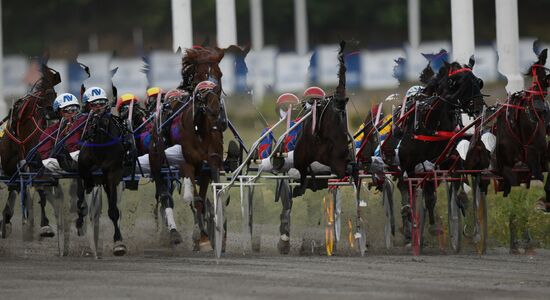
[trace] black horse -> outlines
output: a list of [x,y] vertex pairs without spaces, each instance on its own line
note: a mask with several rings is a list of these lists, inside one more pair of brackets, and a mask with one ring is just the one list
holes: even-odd
[[[543,180],[543,172],[547,171],[547,161],[546,122],[548,110],[544,100],[549,84],[547,70],[544,66],[547,58],[547,48],[540,53],[537,61],[529,69],[529,73],[532,77],[533,83],[530,89],[511,95],[506,104],[506,111],[498,116],[496,129],[497,143],[496,152],[497,160],[497,173],[503,176],[502,187],[505,197],[509,194],[511,187],[530,180],[532,175],[539,180]],[[523,166],[531,171],[522,176],[511,169],[516,168]],[[550,199],[550,184],[547,179],[545,186],[546,199]]]
[[[549,147],[545,138],[548,132],[549,110],[545,98],[549,86],[550,74],[545,66],[547,58],[547,48],[538,53],[538,60],[530,66],[527,75],[531,75],[532,81],[531,87],[527,90],[512,94],[504,105],[505,111],[497,117],[495,134],[497,138],[495,156],[497,173],[503,177],[499,182],[499,187],[505,197],[509,195],[512,186],[516,186],[524,182],[529,189],[531,179],[544,180],[543,172],[548,172]],[[519,253],[519,243],[517,237],[517,226],[518,221],[515,212],[511,212],[509,225],[510,229],[510,253]],[[545,196],[539,201],[538,206],[544,212],[550,212],[550,174],[548,174],[544,186]],[[531,252],[535,243],[532,242],[528,229],[522,233],[526,243],[526,250]]]
[[[421,95],[417,96],[409,105],[414,112],[406,117],[402,128],[402,136],[399,143],[398,154],[400,168],[405,177],[414,177],[416,172],[414,167],[427,161],[433,161],[440,156],[457,128],[462,126],[460,115],[463,111],[474,117],[480,114],[484,105],[483,96],[480,91],[483,86],[482,80],[475,76],[472,71],[475,61],[472,56],[468,65],[462,65],[456,62],[450,63],[445,62],[437,74],[428,80],[428,84]],[[429,216],[430,232],[436,232],[434,209],[436,200],[435,195],[435,186],[431,184],[424,184],[423,191]],[[404,202],[408,202],[409,192],[401,177],[399,186]],[[406,207],[402,213],[408,220],[403,220],[410,225],[410,215]],[[406,242],[410,237],[406,225],[404,225]],[[443,164],[442,169],[447,168]]]
[[[88,123],[85,129],[82,137],[83,143],[78,160],[78,172],[83,184],[86,194],[90,196],[95,185],[98,184],[103,186],[108,198],[108,214],[114,226],[114,243],[113,254],[117,256],[123,255],[127,252],[127,248],[122,241],[122,237],[118,222],[120,216],[120,212],[117,205],[118,196],[118,192],[117,188],[121,182],[123,177],[125,167],[128,167],[128,155],[131,151],[127,145],[126,138],[128,131],[122,119],[113,115],[109,112],[105,112],[98,114],[91,112]],[[82,227],[82,217],[77,222],[77,227]],[[94,173],[100,171],[100,175]]]

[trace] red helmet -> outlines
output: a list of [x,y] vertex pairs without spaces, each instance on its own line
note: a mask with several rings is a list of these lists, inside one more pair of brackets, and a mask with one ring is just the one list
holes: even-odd
[[185,91],[178,89],[172,89],[165,94],[165,101],[170,101],[174,99],[181,99],[187,95],[188,95]]
[[214,82],[206,80],[199,83],[197,85],[194,90],[194,95],[196,92],[200,92],[206,90],[213,90],[216,86],[216,84]]
[[305,101],[306,100],[307,101],[311,99],[318,99],[316,100],[324,99],[326,95],[326,93],[321,88],[317,87],[310,87],[305,90],[303,96]]
[[297,104],[300,102],[298,97],[295,94],[291,93],[284,93],[279,96],[276,103],[278,107],[279,107],[286,104]]
[[125,105],[131,103],[129,102],[134,102],[135,104],[139,103],[139,98],[135,96],[136,95],[129,93],[127,93],[122,95],[117,99],[116,108],[119,113],[122,105]]

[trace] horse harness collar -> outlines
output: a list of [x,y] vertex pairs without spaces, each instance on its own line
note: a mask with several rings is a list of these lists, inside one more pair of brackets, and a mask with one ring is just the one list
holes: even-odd
[[[45,133],[42,127],[44,124],[43,120],[44,116],[43,116],[37,121],[35,115],[41,110],[45,108],[39,105],[38,101],[44,98],[41,91],[35,93],[29,94],[16,102],[17,113],[17,117],[15,127],[15,131],[16,132],[12,133],[12,122],[10,121],[8,126],[5,131],[6,135],[15,143],[23,149],[23,154],[25,151],[25,144],[29,142],[36,134],[41,133]],[[28,136],[23,139],[19,139],[20,131],[20,125],[25,121],[30,119],[32,121],[35,128]],[[28,110],[30,105],[30,114],[25,117],[23,117],[24,112]],[[10,120],[15,112],[13,109],[10,113]]]

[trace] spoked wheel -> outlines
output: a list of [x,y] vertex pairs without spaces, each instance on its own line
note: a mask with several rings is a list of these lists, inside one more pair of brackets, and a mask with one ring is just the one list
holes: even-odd
[[462,235],[462,217],[460,209],[457,202],[457,196],[459,185],[463,183],[459,181],[460,182],[450,182],[450,190],[448,190],[448,211],[449,245],[453,252],[456,253],[460,252]]
[[57,227],[57,232],[58,246],[59,256],[67,256],[69,251],[69,244],[70,230],[68,222],[70,213],[70,199],[65,199],[62,189],[61,185],[55,187],[51,187],[51,194],[47,196],[52,197],[56,197],[57,198],[55,207],[56,211]]
[[335,209],[333,196],[328,199],[324,196],[322,205],[323,207],[323,211],[325,230],[325,247],[327,256],[331,256],[334,254],[336,247],[336,241],[334,223],[334,213]]
[[23,227],[22,233],[22,237],[24,241],[33,241],[34,224],[34,220],[33,197],[30,190],[31,189],[29,185],[24,185],[21,190],[21,195],[20,195],[22,203],[22,229]]
[[393,210],[393,186],[390,180],[387,177],[384,181],[382,195],[382,202],[384,209],[386,220],[384,227],[384,233],[385,245],[387,249],[391,249],[393,246],[393,238],[395,234],[395,220]]
[[333,199],[332,199],[334,203],[334,223],[333,221],[334,227],[334,234],[335,240],[334,238],[335,244],[334,249],[337,249],[337,246],[341,239],[342,208],[341,209],[342,202],[341,193],[339,189],[333,191]]
[[261,247],[261,237],[258,229],[254,224],[254,196],[255,186],[246,186],[246,187],[241,184],[241,205],[243,221],[243,231],[245,235],[249,236],[249,240],[251,251],[255,252],[259,252]]
[[214,235],[214,246],[216,257],[219,258],[221,257],[223,249],[223,241],[225,233],[224,226],[225,219],[224,218],[224,212],[223,193],[219,194],[216,190],[214,193],[214,229],[213,227]]
[[[356,198],[356,213],[355,232],[354,237],[357,243],[359,252],[361,256],[364,256],[367,250],[366,238],[366,225],[361,213],[362,209],[361,210],[362,206],[366,206],[366,201],[360,200],[360,191],[359,187],[354,184],[354,190]],[[360,182],[359,185],[360,187]]]
[[412,244],[413,255],[417,256],[421,254],[423,245],[423,236],[425,217],[425,210],[423,192],[421,188],[412,189],[411,187],[410,191],[411,207],[411,215],[412,228],[411,232],[412,238],[411,242]]
[[481,175],[476,175],[474,178],[474,195],[473,204],[475,228],[474,242],[476,246],[477,252],[482,255],[486,253],[487,248],[488,226],[488,219],[487,201],[486,194],[481,189]]

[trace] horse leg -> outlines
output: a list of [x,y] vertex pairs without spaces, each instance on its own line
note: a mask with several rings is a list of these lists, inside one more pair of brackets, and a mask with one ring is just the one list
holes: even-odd
[[411,212],[410,205],[409,192],[407,184],[404,182],[403,178],[399,178],[397,185],[401,194],[401,214],[402,218],[404,242],[406,246],[411,244],[412,228]]
[[108,172],[107,177],[106,189],[108,200],[108,214],[113,224],[114,228],[114,232],[113,241],[114,241],[113,254],[116,256],[123,256],[127,251],[126,247],[122,241],[122,237],[118,222],[120,217],[120,211],[117,204],[118,198],[117,194],[118,192],[118,185],[121,184],[121,170],[118,170],[114,172]]
[[7,238],[11,233],[11,218],[13,217],[16,197],[17,197],[17,192],[14,188],[9,190],[8,198],[3,211],[2,215],[3,219],[1,220],[0,221],[1,229],[0,233],[0,237],[5,238]]
[[169,184],[169,179],[163,180],[159,178],[159,179],[155,181],[158,193],[158,200],[161,204],[161,206],[164,210],[165,217],[167,226],[170,233],[170,242],[173,246],[182,243],[182,238],[180,234],[177,230],[177,227],[174,218],[173,212],[174,204],[173,199],[171,193],[169,193],[167,185]]
[[49,224],[49,221],[46,215],[45,206],[46,208],[47,198],[46,193],[43,188],[37,188],[37,192],[39,196],[40,200],[39,201],[41,209],[41,221],[40,226],[41,224],[40,233],[40,237],[54,237],[55,235],[54,231],[53,230]]
[[83,180],[76,179],[77,199],[78,197],[76,207],[78,216],[76,221],[77,235],[80,236],[85,236],[85,218],[88,213],[88,204],[86,200],[86,194],[89,198],[92,192],[93,186],[88,186],[84,187],[84,183]]
[[536,208],[546,213],[550,213],[550,172],[548,172],[547,175],[546,180],[544,185],[545,197],[541,197],[538,202]]
[[442,232],[440,226],[436,225],[435,214],[435,209],[436,201],[435,188],[432,183],[428,183],[424,185],[424,189],[423,191],[425,199],[426,208],[428,212],[429,222],[429,233],[435,236],[439,236]]
[[536,149],[532,146],[528,146],[525,150],[526,152],[526,156],[527,164],[531,172],[536,180],[544,181],[544,175],[542,174],[542,170],[540,162],[542,161],[541,152]]
[[280,254],[288,254],[290,250],[290,231],[291,211],[293,202],[292,201],[292,196],[288,180],[284,179],[281,179],[278,185],[279,193],[281,199],[282,209],[280,216],[280,226],[279,230],[281,235],[277,246]]

